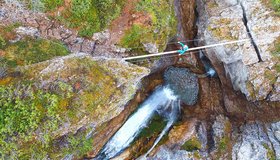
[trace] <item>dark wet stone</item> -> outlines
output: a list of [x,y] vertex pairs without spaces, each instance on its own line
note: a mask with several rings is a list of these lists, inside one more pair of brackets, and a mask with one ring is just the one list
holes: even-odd
[[171,89],[175,92],[176,96],[177,94],[183,102],[188,105],[194,105],[197,101],[198,97],[199,89],[198,79],[196,75],[189,70],[185,68],[179,68],[171,67],[165,71],[164,75],[164,79],[166,84],[170,85]]

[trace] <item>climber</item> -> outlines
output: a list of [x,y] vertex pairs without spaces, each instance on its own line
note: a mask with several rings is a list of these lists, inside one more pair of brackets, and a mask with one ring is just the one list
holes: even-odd
[[188,51],[189,47],[181,42],[177,42],[181,45],[181,50],[178,50],[178,52],[181,56],[182,55],[187,51]]

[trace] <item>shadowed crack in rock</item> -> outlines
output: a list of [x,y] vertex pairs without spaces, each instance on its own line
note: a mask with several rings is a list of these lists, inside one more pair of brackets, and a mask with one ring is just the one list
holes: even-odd
[[259,62],[263,62],[262,57],[261,59],[260,51],[253,37],[250,29],[248,25],[248,20],[245,8],[242,2],[240,0],[239,3],[242,9],[243,15],[243,21],[244,25],[246,28],[247,33],[249,37],[251,40],[251,42],[256,52]]

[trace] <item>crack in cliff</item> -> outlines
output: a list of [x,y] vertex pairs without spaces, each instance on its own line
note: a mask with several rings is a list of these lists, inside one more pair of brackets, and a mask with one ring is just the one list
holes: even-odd
[[248,25],[248,20],[245,8],[241,1],[239,1],[239,3],[242,9],[243,15],[243,21],[244,25],[246,28],[247,33],[249,37],[251,40],[251,42],[254,48],[258,58],[259,62],[263,62],[262,58],[261,57],[260,51],[256,43],[256,42],[253,37],[250,29]]

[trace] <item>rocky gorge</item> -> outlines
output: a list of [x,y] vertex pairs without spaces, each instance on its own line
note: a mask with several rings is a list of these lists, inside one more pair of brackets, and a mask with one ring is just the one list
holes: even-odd
[[[280,102],[279,54],[280,18],[276,9],[267,0],[211,0],[169,1],[165,0],[147,1],[127,0],[125,4],[120,1],[101,3],[92,0],[80,1],[63,0],[50,3],[46,1],[6,1],[0,1],[0,62],[0,149],[0,159],[92,159],[97,157],[104,147],[114,136],[143,102],[148,99],[157,86],[165,85],[167,80],[171,88],[180,98],[180,111],[177,120],[150,153],[143,157],[153,145],[166,125],[166,113],[172,112],[170,108],[154,116],[133,141],[117,155],[114,159],[203,159],[234,159],[238,160],[249,159],[280,159]],[[251,39],[249,43],[222,46],[191,53],[184,56],[163,57],[146,61],[126,62],[120,58],[129,56],[177,49],[176,41],[195,40],[187,42],[189,46],[200,46],[239,39]],[[216,76],[201,76],[211,67],[215,70]],[[114,13],[102,14],[111,7],[115,7]],[[110,20],[103,22],[104,18]],[[77,5],[78,10],[74,10]]]

